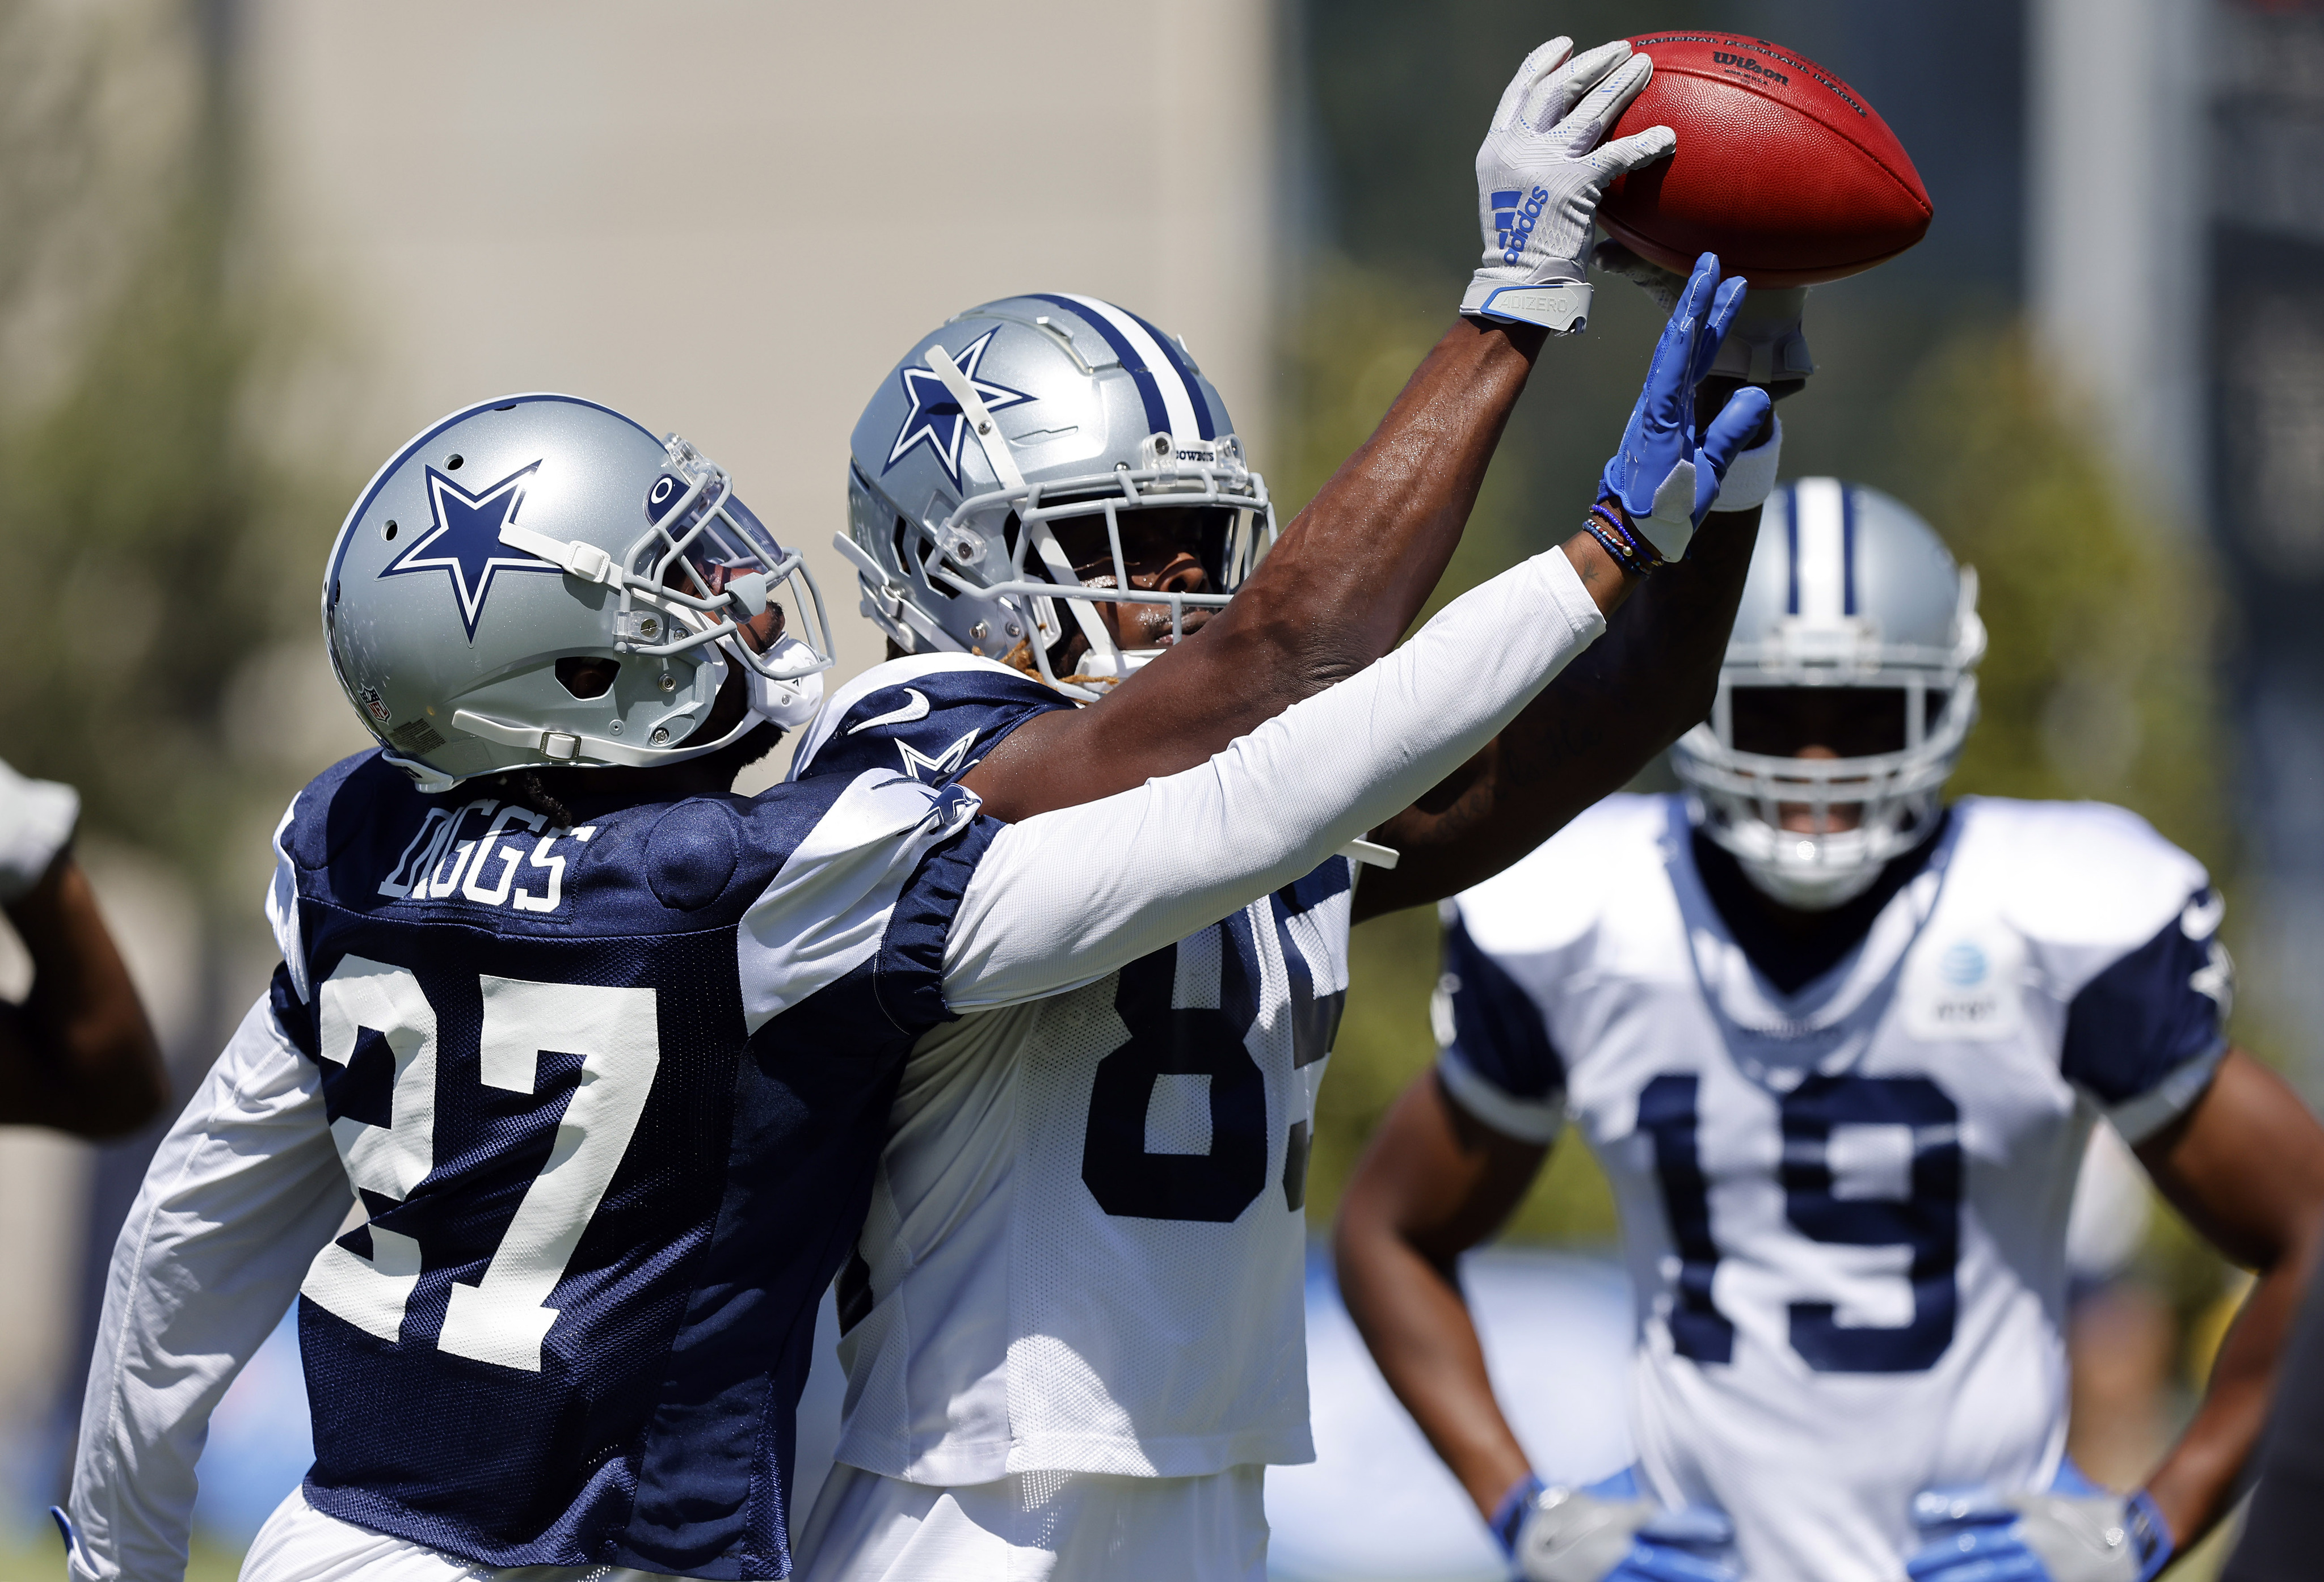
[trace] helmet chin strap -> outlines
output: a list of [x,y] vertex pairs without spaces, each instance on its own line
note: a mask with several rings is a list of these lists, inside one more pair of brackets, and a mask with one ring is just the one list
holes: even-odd
[[[1002,489],[1012,492],[1025,490],[1025,481],[994,418],[974,386],[940,345],[931,344],[925,352],[926,362],[955,400]],[[1059,600],[1054,602],[1065,604],[1093,651],[1120,666],[1116,648],[1099,616],[1086,600]],[[1071,564],[1046,524],[1026,528],[1031,545],[1053,579],[1065,585],[1080,584]]]
[[[820,670],[795,679],[780,679],[762,674],[755,666],[740,667],[749,691],[749,711],[752,715],[776,724],[788,732],[805,727],[819,711],[824,698],[824,679]],[[779,639],[775,649],[779,654],[789,648],[807,649],[798,639],[787,636]]]

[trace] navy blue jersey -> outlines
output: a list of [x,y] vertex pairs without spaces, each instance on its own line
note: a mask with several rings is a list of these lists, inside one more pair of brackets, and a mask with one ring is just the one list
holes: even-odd
[[856,775],[870,769],[902,773],[929,785],[946,786],[968,772],[1011,731],[1035,715],[1077,705],[1046,684],[996,661],[958,654],[936,654],[893,660],[870,669],[835,694],[794,756],[794,778]]
[[286,1034],[320,1068],[327,1112],[364,1221],[324,1248],[304,1282],[299,1318],[317,1445],[307,1497],[328,1513],[493,1567],[610,1564],[710,1578],[788,1575],[786,1518],[794,1417],[819,1297],[856,1234],[900,1062],[917,1035],[945,1018],[941,952],[958,895],[994,832],[970,798],[876,772],[781,786],[766,795],[575,808],[570,827],[471,787],[428,797],[373,753],[340,763],[301,793],[281,831],[274,915],[286,949],[272,1002]]

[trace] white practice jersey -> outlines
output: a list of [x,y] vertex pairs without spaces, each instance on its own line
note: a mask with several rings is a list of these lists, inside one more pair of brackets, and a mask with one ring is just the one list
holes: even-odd
[[1639,1311],[1632,1423],[1644,1479],[1665,1502],[1716,1504],[1733,1517],[1747,1575],[1759,1582],[1894,1582],[1916,1543],[1909,1502],[1932,1485],[2048,1486],[2062,1454],[2066,1415],[2066,1228],[2080,1155],[2099,1116],[2136,1143],[2199,1097],[2223,1052],[2229,970],[2215,938],[2221,908],[2200,867],[2131,814],[2100,805],[1963,800],[1918,869],[1896,868],[1869,899],[1860,943],[1790,993],[1761,964],[1781,960],[1782,941],[1741,940],[1711,896],[1741,876],[1690,832],[1682,798],[1616,796],[1451,906],[1439,1020],[1443,1085],[1465,1108],[1508,1135],[1545,1142],[1570,1114],[1612,1180]]
[[[905,1068],[857,1258],[840,1278],[841,1354],[850,1380],[840,1461],[911,1482],[964,1485],[1039,1469],[1184,1477],[1244,1465],[1311,1460],[1304,1335],[1305,1185],[1314,1101],[1346,990],[1351,867],[1339,858],[1175,945],[1062,995],[964,1016],[922,1037]],[[989,661],[929,657],[882,665],[835,695],[803,752],[802,778],[894,766],[937,784],[964,772],[1030,713],[1069,704],[1041,684]]]

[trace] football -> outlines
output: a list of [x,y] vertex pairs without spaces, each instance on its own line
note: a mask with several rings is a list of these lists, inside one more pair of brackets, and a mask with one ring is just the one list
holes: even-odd
[[1718,253],[1724,269],[1763,287],[1799,286],[1836,280],[1873,267],[1916,244],[1932,223],[1932,207],[1909,156],[1876,110],[1836,75],[1795,52],[1743,35],[1675,30],[1635,37],[1628,42],[1653,60],[1653,78],[1608,134],[1620,137],[1657,124],[1672,127],[1679,143],[1673,157],[1616,180],[1597,214],[1609,235],[1663,267],[1685,274],[1702,251]]

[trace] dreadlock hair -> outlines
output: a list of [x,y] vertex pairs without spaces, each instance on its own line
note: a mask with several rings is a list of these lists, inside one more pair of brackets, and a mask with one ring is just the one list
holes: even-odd
[[568,807],[547,785],[539,768],[525,768],[492,776],[486,783],[490,791],[500,800],[519,805],[549,820],[550,828],[570,828],[576,821]]
[[[535,766],[478,777],[476,783],[501,800],[521,806],[549,820],[549,828],[569,828],[579,822],[567,801],[617,789],[620,795],[635,795],[650,783],[633,777],[667,773],[659,769],[585,768],[544,770]],[[742,770],[770,754],[785,737],[784,728],[764,720],[736,740],[692,763],[723,787],[731,785]]]

